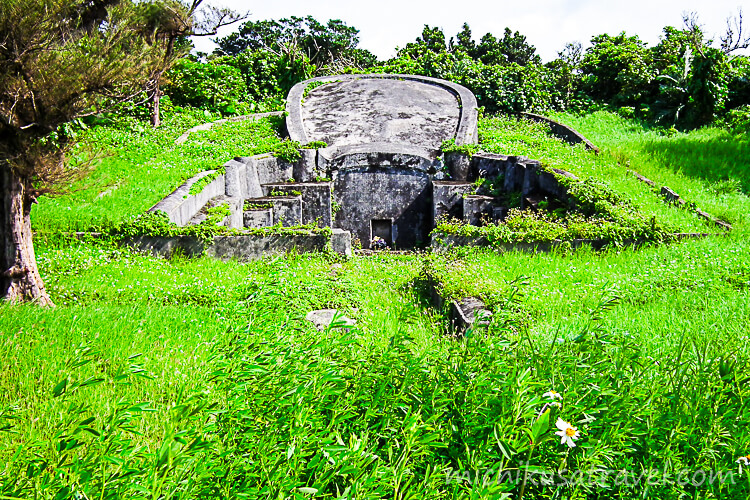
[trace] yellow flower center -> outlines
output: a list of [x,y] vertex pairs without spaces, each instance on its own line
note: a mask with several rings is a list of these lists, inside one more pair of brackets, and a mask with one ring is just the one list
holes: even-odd
[[570,427],[566,429],[566,435],[571,437],[575,436],[576,432],[576,429],[572,427]]

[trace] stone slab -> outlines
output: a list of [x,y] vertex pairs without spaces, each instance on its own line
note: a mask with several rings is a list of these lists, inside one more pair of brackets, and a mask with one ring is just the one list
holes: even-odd
[[318,227],[332,227],[331,201],[332,187],[332,182],[307,182],[305,183],[290,183],[266,184],[262,186],[266,196],[275,191],[284,193],[297,192],[301,193],[302,204],[301,219],[303,224],[313,223],[317,222]]
[[492,319],[492,313],[486,307],[482,300],[475,297],[468,297],[460,300],[455,300],[451,302],[449,316],[451,325],[454,335],[462,336],[479,326],[487,327]]
[[433,215],[435,223],[442,218],[451,218],[459,220],[463,219],[464,195],[470,193],[475,187],[473,183],[468,183],[457,181],[433,181]]

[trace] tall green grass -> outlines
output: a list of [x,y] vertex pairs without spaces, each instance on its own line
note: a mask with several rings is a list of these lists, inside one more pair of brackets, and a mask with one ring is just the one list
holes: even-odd
[[[361,498],[495,498],[509,492],[519,496],[525,470],[531,472],[524,488],[526,498],[573,498],[602,495],[603,487],[589,483],[543,486],[539,475],[569,477],[565,470],[671,474],[723,473],[726,482],[684,484],[653,482],[650,497],[744,498],[750,492],[735,468],[736,457],[747,453],[747,340],[743,328],[750,318],[748,244],[741,240],[711,239],[633,251],[537,255],[470,252],[446,263],[444,276],[457,295],[480,290],[496,312],[488,332],[473,331],[464,339],[451,339],[443,313],[429,306],[421,278],[424,262],[437,257],[383,255],[341,262],[324,256],[292,256],[247,263],[178,259],[166,261],[88,242],[66,248],[41,246],[40,259],[58,308],[40,311],[32,307],[2,307],[2,355],[13,361],[3,374],[0,494],[13,498],[201,498],[338,497],[344,493]],[[334,306],[358,322],[354,328],[319,331],[301,318],[308,310]],[[583,432],[575,448],[567,448],[553,434],[558,416]],[[643,485],[631,479],[619,485],[610,480],[607,498],[642,497]],[[563,394],[562,408],[545,407],[550,388]]]
[[588,115],[562,114],[555,115],[556,119],[575,128],[603,149],[604,155],[617,159],[621,165],[635,170],[661,185],[669,186],[684,198],[712,214],[733,223],[747,226],[750,209],[747,196],[750,192],[750,141],[744,134],[735,135],[723,129],[708,127],[686,133],[647,128],[634,121],[622,118],[612,113],[599,111]]
[[[746,234],[747,197],[736,191],[715,194],[715,180],[679,174],[637,148],[643,130],[631,129],[599,157],[549,138],[543,129],[494,118],[482,122],[483,140],[502,154],[525,154],[581,175],[594,175],[635,200],[641,208],[685,230],[707,228],[690,214],[671,207],[624,173],[626,161],[646,157],[653,170],[641,172],[656,180],[676,180],[708,211],[725,205],[737,226],[728,236],[644,248],[534,254],[465,250],[447,256],[378,254],[344,261],[328,255],[290,255],[246,263],[205,258],[163,260],[99,242],[79,241],[51,235],[37,239],[38,261],[56,308],[0,305],[0,354],[6,363],[0,374],[0,498],[76,499],[271,498],[580,498],[745,499],[750,493],[746,470],[739,476],[736,459],[750,453],[747,325],[750,320],[750,256]],[[194,169],[207,168],[231,150],[235,129],[216,130],[216,157],[185,153],[171,142],[184,127],[176,125],[172,137],[138,136],[131,129],[116,150],[144,153],[120,174],[115,163],[100,163],[86,197],[43,200],[34,212],[38,230],[48,232],[97,227],[147,209],[134,203],[125,184],[98,199],[110,175],[134,183],[146,174],[144,168],[185,157],[185,170],[162,168],[161,189],[169,191]],[[481,296],[494,311],[490,328],[471,330],[465,338],[452,338],[444,311],[430,306],[424,271],[432,273],[448,297]],[[336,308],[357,322],[355,327],[317,330],[303,315],[317,308]],[[579,428],[580,437],[571,449],[554,434],[558,417]],[[272,126],[261,124],[249,133],[264,145],[277,140]],[[550,389],[562,394],[561,407],[551,405]],[[94,130],[91,137],[114,137],[114,130]],[[632,150],[614,149],[633,139]],[[101,204],[110,196],[109,214]]]
[[106,229],[114,226],[128,218],[143,213],[190,177],[201,171],[219,167],[236,156],[252,155],[270,151],[280,142],[280,121],[274,117],[253,121],[228,122],[204,131],[192,133],[186,142],[177,145],[174,140],[199,121],[192,113],[180,113],[168,117],[157,130],[140,122],[123,120],[113,124],[94,127],[82,133],[81,141],[98,151],[99,159],[95,160],[91,171],[83,178],[67,188],[68,194],[54,197],[42,197],[31,213],[32,226],[36,232],[86,231]]
[[[483,150],[508,155],[521,155],[542,161],[544,165],[569,171],[580,177],[597,179],[628,199],[648,218],[653,217],[678,232],[702,232],[715,231],[714,227],[689,210],[677,209],[664,203],[664,199],[652,189],[627,173],[628,169],[634,169],[657,182],[661,182],[676,190],[688,201],[696,203],[698,207],[730,222],[745,225],[750,206],[747,196],[725,183],[720,185],[698,179],[683,178],[679,183],[674,175],[668,174],[672,164],[666,163],[666,169],[659,166],[661,160],[654,160],[652,169],[641,168],[638,158],[646,154],[634,145],[632,150],[625,149],[627,144],[637,144],[642,137],[649,137],[651,141],[660,136],[658,132],[645,130],[612,114],[597,113],[586,119],[596,123],[599,128],[582,128],[584,118],[573,120],[567,115],[555,116],[559,120],[576,128],[584,134],[598,130],[601,135],[593,134],[589,138],[603,149],[599,155],[584,149],[583,145],[572,146],[550,135],[547,125],[502,116],[486,118],[480,121],[480,144]],[[736,161],[736,170],[747,169],[747,158],[738,153],[730,159],[724,158],[724,162]],[[606,135],[612,124],[612,135]],[[672,144],[668,138],[665,144]],[[599,139],[607,136],[607,141]]]

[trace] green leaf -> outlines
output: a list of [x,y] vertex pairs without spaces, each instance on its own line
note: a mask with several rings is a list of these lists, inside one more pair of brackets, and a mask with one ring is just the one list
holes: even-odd
[[542,436],[545,434],[549,427],[550,409],[548,408],[539,416],[532,426],[532,432],[533,442],[535,445],[539,443]]
[[60,381],[53,389],[53,397],[58,397],[64,393],[68,383],[68,381],[67,376],[66,378]]

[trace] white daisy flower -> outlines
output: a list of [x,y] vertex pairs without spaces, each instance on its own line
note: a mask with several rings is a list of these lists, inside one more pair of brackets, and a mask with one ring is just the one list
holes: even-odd
[[563,399],[561,394],[556,391],[552,390],[550,390],[542,395],[543,398],[547,398],[556,399],[562,400]]
[[571,448],[576,446],[573,440],[577,440],[580,436],[580,433],[577,428],[573,427],[568,423],[558,417],[556,424],[556,427],[560,430],[554,433],[561,437],[561,444],[566,444]]

